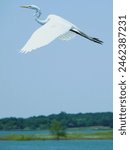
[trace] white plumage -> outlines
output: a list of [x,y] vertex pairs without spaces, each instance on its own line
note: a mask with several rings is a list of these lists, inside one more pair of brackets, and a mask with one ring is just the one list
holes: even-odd
[[65,20],[58,16],[54,15],[49,15],[47,19],[47,23],[39,28],[33,33],[31,37],[27,42],[23,48],[21,50],[22,53],[32,52],[31,51],[46,45],[53,41],[54,40],[59,37],[59,39],[66,40],[68,40],[75,36],[75,33],[72,33],[70,30],[74,25]]
[[90,40],[99,44],[100,44],[104,43],[97,38],[94,38],[87,35],[81,31],[74,25],[68,21],[58,16],[54,15],[49,15],[45,21],[39,19],[40,15],[41,15],[41,11],[40,10],[37,6],[33,5],[27,5],[25,6],[20,6],[23,8],[27,8],[32,9],[36,11],[35,17],[36,17],[35,19],[38,23],[42,25],[42,26],[35,31],[25,45],[21,50],[20,52],[22,53],[26,53],[31,52],[31,51],[46,45],[50,43],[57,38],[61,39],[62,40],[69,40],[76,36],[77,35],[79,35]]

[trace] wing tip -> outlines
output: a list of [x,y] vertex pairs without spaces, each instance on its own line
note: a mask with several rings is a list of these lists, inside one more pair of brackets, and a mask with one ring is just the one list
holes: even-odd
[[21,53],[26,54],[32,51],[34,49],[28,49],[24,47],[18,52]]
[[19,52],[19,53],[26,54],[28,52],[24,49],[21,49]]
[[32,51],[29,50],[21,49],[19,52],[19,53],[26,54]]

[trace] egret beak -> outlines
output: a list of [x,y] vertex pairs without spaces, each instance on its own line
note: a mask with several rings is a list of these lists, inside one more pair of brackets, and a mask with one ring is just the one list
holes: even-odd
[[27,6],[19,6],[22,8],[30,8]]

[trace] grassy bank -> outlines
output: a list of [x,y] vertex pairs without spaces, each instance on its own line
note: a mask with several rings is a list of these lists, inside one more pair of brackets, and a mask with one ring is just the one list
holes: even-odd
[[[105,140],[109,139],[111,140],[113,136],[113,133],[111,132],[98,132],[94,133],[67,133],[66,137],[61,137],[58,139],[63,140],[100,140],[98,139]],[[41,134],[28,135],[26,134],[10,134],[8,135],[0,135],[0,140],[17,140],[21,141],[28,140],[56,140],[57,138],[55,136],[51,135],[47,134],[49,135]]]

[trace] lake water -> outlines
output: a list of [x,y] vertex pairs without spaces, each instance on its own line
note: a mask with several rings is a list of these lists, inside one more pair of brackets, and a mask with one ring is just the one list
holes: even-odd
[[[113,141],[111,140],[62,140],[58,141],[54,140],[55,141],[48,140],[50,141],[0,141],[0,150],[112,150],[113,145]],[[48,134],[49,132],[48,130],[44,130],[42,131],[0,131],[0,135],[5,134]],[[88,133],[93,132],[112,131],[109,129],[110,130],[105,130],[97,129],[99,130],[87,129],[81,129],[83,130],[75,129],[69,129],[68,132],[83,132]]]
[[0,141],[0,150],[111,150],[113,149],[112,146],[113,145],[112,140],[62,140],[56,141],[58,140],[51,141],[52,140],[48,141]]
[[[49,134],[49,131],[48,130],[44,130],[38,131],[34,130],[36,131],[0,131],[0,135],[5,134]],[[84,128],[78,129],[74,128],[76,129],[68,129],[67,132],[71,132],[74,133],[72,132],[76,133],[80,132],[81,133],[85,133],[100,132],[105,132],[103,131],[107,132],[108,130],[108,132],[113,130],[111,129],[90,129]]]

